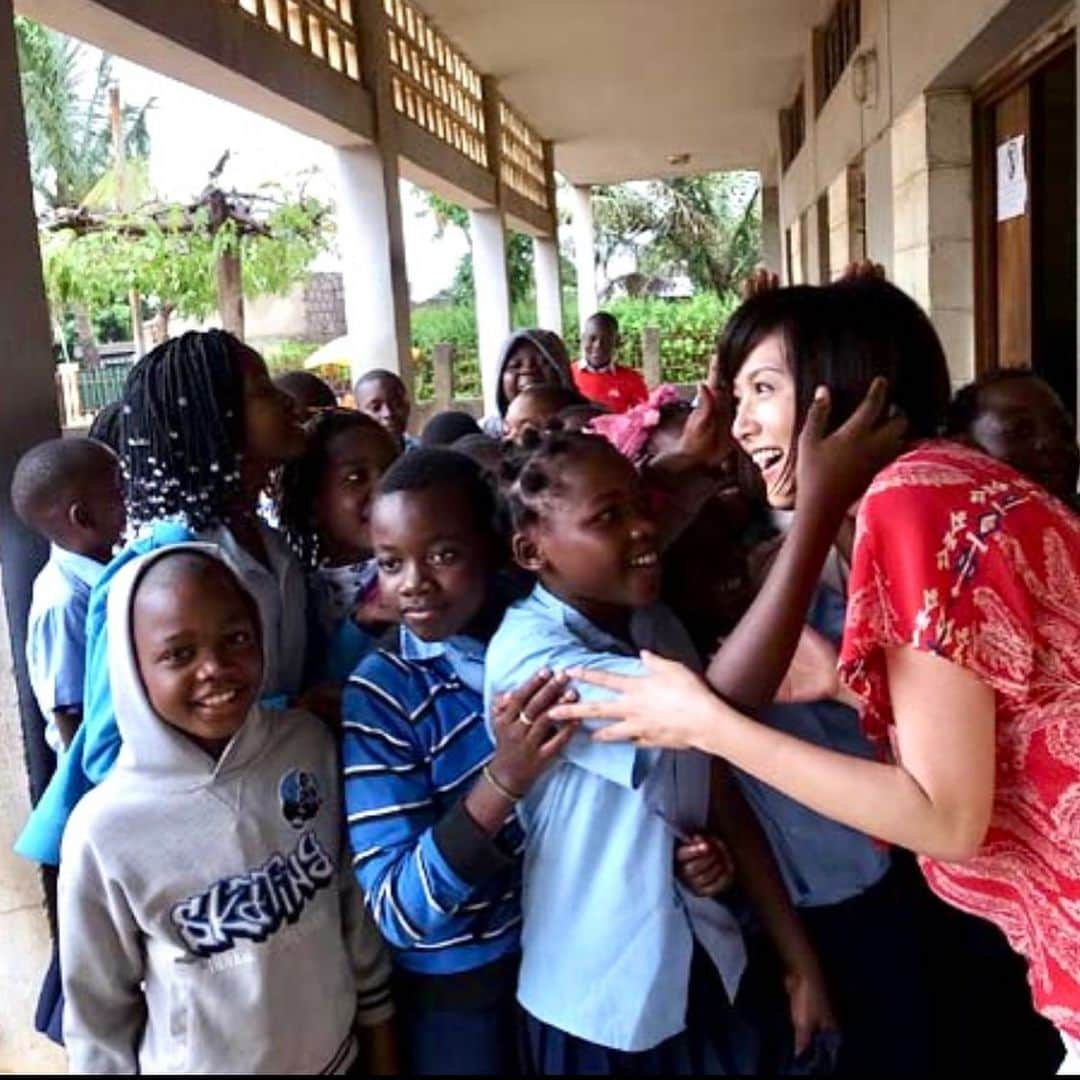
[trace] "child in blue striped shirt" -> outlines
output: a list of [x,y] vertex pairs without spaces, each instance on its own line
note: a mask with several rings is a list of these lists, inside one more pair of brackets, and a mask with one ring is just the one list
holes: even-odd
[[565,694],[565,682],[542,671],[495,706],[494,745],[485,728],[482,696],[484,652],[506,606],[497,581],[501,547],[495,524],[494,497],[471,459],[445,449],[419,449],[399,459],[381,479],[370,522],[383,602],[396,609],[401,622],[401,656],[378,650],[365,657],[349,681],[343,697],[343,753],[346,805],[355,872],[375,918],[394,951],[405,1073],[499,1075],[517,1072],[514,992],[519,955],[521,835],[514,804],[564,748],[574,728],[557,728],[546,721],[546,709]]

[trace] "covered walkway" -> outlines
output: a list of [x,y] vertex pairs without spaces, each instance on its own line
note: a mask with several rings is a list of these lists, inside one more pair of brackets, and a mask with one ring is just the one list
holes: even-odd
[[[58,432],[49,326],[40,269],[12,27],[14,11],[285,124],[335,147],[348,324],[368,365],[408,370],[409,304],[398,182],[402,176],[469,208],[474,249],[477,315],[485,400],[492,407],[498,347],[511,328],[505,246],[508,229],[532,236],[539,324],[562,329],[554,171],[572,184],[580,313],[596,308],[590,185],[740,167],[761,172],[765,262],[791,282],[828,280],[853,258],[872,257],[925,306],[942,334],[958,384],[986,366],[1040,364],[1054,354],[1053,381],[1076,401],[1076,0],[592,0],[106,0],[0,0],[0,120],[3,271],[0,298],[0,555],[6,622],[0,634],[0,939],[9,988],[0,1019],[0,1070],[53,1069],[59,1060],[30,1030],[30,1010],[47,943],[37,874],[10,855],[10,843],[29,807],[22,733],[30,756],[46,755],[23,661],[26,610],[44,547],[15,520],[7,500],[12,468],[23,450]],[[995,148],[1021,136],[1027,185],[1020,213],[1002,219],[996,208]]]

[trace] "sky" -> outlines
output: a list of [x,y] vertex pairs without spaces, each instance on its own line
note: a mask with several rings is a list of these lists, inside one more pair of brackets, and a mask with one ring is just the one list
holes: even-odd
[[[156,99],[148,120],[151,137],[150,177],[159,196],[166,200],[186,200],[199,194],[206,185],[208,175],[226,149],[232,152],[222,180],[225,187],[248,192],[269,181],[286,183],[314,167],[319,175],[308,183],[308,189],[333,200],[333,152],[328,146],[251,112],[117,57],[113,68],[125,104],[138,105],[151,98]],[[431,216],[424,213],[423,197],[415,187],[402,181],[402,203],[411,299],[419,303],[450,285],[459,258],[468,248],[461,231],[451,228],[439,239]],[[337,255],[323,255],[313,269],[334,269],[338,262]]]

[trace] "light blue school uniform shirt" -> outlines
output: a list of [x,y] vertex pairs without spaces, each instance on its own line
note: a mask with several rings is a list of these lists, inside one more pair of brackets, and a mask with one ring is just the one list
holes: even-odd
[[[729,996],[733,997],[746,962],[738,921],[722,903],[692,895],[676,882],[673,859],[678,836],[703,828],[708,811],[710,759],[695,751],[661,751],[592,741],[584,729],[569,742],[562,761],[541,778],[518,807],[526,835],[523,902],[522,961],[517,999],[535,1019],[569,1034],[612,1049],[637,1053],[650,1049],[685,1029],[692,954],[696,938],[715,962]],[[641,674],[637,650],[643,648],[698,666],[690,639],[674,615],[660,604],[634,613],[631,628],[633,647],[608,634],[538,584],[529,597],[512,605],[487,650],[484,700],[489,724],[493,697],[518,687],[544,666],[556,671],[575,665],[624,674]],[[606,691],[581,684],[577,687],[583,701],[608,696]]]
[[86,644],[86,615],[91,591],[105,569],[105,565],[85,556],[52,545],[49,559],[35,580],[27,628],[26,654],[29,677],[36,700],[46,722],[45,741],[58,754],[64,750],[53,715],[55,710],[81,707],[83,703]]
[[[860,895],[882,879],[892,863],[889,848],[863,833],[821,815],[751,775],[733,770],[744,794],[763,827],[792,902],[798,907],[818,907],[840,903]],[[836,701],[817,701],[808,703],[773,705],[761,711],[761,721],[801,740],[849,755],[875,760],[878,753],[862,731],[856,711]],[[838,646],[842,635],[846,604],[841,593],[821,583],[806,622]]]

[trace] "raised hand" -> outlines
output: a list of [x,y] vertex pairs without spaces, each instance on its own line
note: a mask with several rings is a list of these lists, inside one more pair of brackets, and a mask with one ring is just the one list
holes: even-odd
[[856,280],[867,279],[886,280],[886,270],[882,264],[868,259],[862,259],[849,263],[842,274],[842,280]]
[[780,288],[779,276],[775,273],[762,266],[755,269],[743,282],[740,290],[743,300],[748,300],[764,292],[770,291]]
[[827,387],[818,388],[799,437],[796,468],[796,483],[799,494],[799,505],[812,507],[815,513],[833,512],[839,522],[852,504],[861,496],[875,475],[903,449],[907,422],[901,415],[886,417],[888,390],[886,379],[878,377],[874,380],[861,403],[845,423],[831,434],[826,435],[830,401]]

